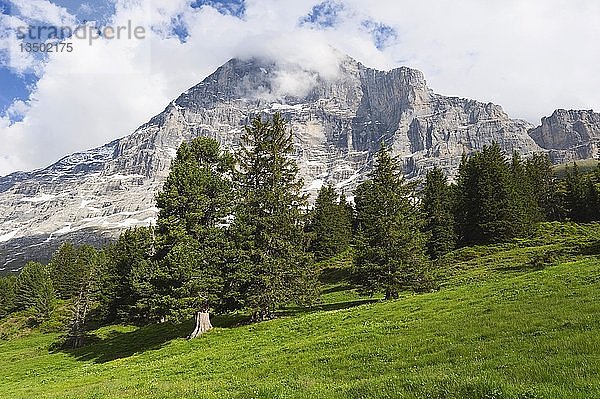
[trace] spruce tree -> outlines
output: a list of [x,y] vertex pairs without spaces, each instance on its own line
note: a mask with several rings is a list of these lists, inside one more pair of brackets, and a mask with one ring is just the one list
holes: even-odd
[[[525,161],[525,165],[526,181],[531,191],[537,211],[539,214],[539,220],[549,221],[562,219],[563,211],[560,205],[557,183],[550,158],[545,154],[533,154],[530,158]],[[524,183],[516,181],[515,185]]]
[[102,277],[106,270],[107,260],[104,251],[99,251],[90,246],[82,246],[79,251],[79,256],[87,265],[87,273],[81,282],[78,295],[74,299],[71,308],[71,316],[67,328],[66,345],[72,348],[78,348],[84,345],[89,321],[89,317],[93,308],[97,308],[100,303],[102,290],[101,286],[104,281]]
[[194,316],[196,323],[194,331],[190,334],[190,338],[195,338],[212,327],[208,311],[220,308],[228,246],[224,226],[228,223],[227,218],[232,214],[233,198],[232,178],[233,168],[233,158],[229,153],[221,150],[218,142],[212,139],[201,137],[193,140],[189,143],[182,143],[172,164],[170,173],[162,190],[157,196],[157,205],[160,210],[157,225],[157,258],[159,272],[154,281],[158,293],[166,311],[165,316],[170,319],[178,321]]
[[570,220],[577,222],[587,222],[594,219],[594,206],[593,206],[595,191],[594,183],[580,171],[578,164],[574,163],[571,168],[567,166],[567,172],[565,182],[566,187],[565,198],[565,206]]
[[92,262],[95,261],[96,249],[88,245],[84,245],[77,247],[68,242],[61,245],[57,251],[55,251],[48,266],[49,271],[57,296],[61,299],[69,299],[78,297],[81,285],[85,283]]
[[36,262],[29,262],[24,267],[17,278],[15,290],[15,306],[17,310],[34,310],[37,321],[42,321],[48,317],[53,308],[55,295],[49,274],[45,266]]
[[161,319],[155,315],[160,312],[156,309],[157,305],[156,294],[152,280],[158,272],[153,259],[155,250],[154,237],[154,229],[150,227],[138,227],[124,231],[116,242],[106,248],[107,270],[98,277],[101,281],[99,293],[101,317],[107,322],[116,322],[143,324]]
[[526,222],[520,210],[519,197],[515,189],[509,164],[504,157],[497,142],[489,146],[484,146],[482,152],[474,154],[469,157],[464,156],[459,169],[456,194],[455,219],[460,242],[466,245],[500,242],[523,234],[527,227]]
[[537,188],[533,186],[534,182],[530,180],[530,176],[527,170],[527,165],[522,159],[518,152],[514,150],[510,165],[511,189],[512,199],[510,202],[511,212],[522,227],[519,234],[524,234],[544,218],[536,197],[535,192]]
[[271,120],[264,120],[259,116],[254,118],[246,128],[243,138],[243,147],[238,154],[240,172],[236,178],[238,185],[238,202],[231,234],[236,246],[232,258],[234,273],[229,284],[228,297],[229,306],[251,309],[254,321],[271,318],[276,308],[290,301],[309,302],[316,294],[316,275],[311,254],[307,252],[309,240],[304,231],[306,202],[306,197],[301,194],[302,182],[298,177],[298,168],[294,160],[290,158],[294,151],[292,135],[281,115],[276,113]]
[[425,217],[425,223],[424,230],[428,234],[427,249],[428,255],[433,259],[437,259],[452,250],[456,244],[456,240],[453,211],[454,207],[453,200],[453,191],[441,169],[435,168],[427,173],[426,178],[425,186],[422,193],[422,211]]
[[352,236],[352,222],[345,196],[339,197],[332,186],[328,185],[324,185],[319,192],[315,202],[314,208],[311,213],[311,218],[309,229],[311,236],[311,251],[314,255],[317,261],[329,258],[343,252],[350,244]]
[[6,276],[4,277],[0,277],[0,318],[5,317],[14,311],[15,303],[15,292],[16,278],[13,276]]
[[413,191],[411,186],[405,182],[397,160],[391,156],[390,152],[383,144],[377,155],[375,167],[369,179],[358,186],[355,193],[356,214],[357,222],[355,271],[354,275],[356,283],[361,291],[371,294],[381,291],[385,293],[386,299],[398,298],[400,292],[407,289],[418,290],[423,288],[425,272],[427,261],[425,253],[425,235],[421,232],[422,224],[419,209],[411,195]]

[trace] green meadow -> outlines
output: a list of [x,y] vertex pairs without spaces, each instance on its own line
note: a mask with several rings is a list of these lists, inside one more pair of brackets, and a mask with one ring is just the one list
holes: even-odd
[[406,294],[394,301],[360,297],[347,283],[352,254],[350,252],[322,264],[322,302],[312,308],[284,308],[275,320],[254,324],[243,323],[244,315],[213,318],[215,328],[196,340],[185,340],[193,325],[111,326],[95,330],[89,344],[77,350],[63,350],[57,344],[66,304],[58,306],[51,320],[40,326],[27,326],[25,314],[18,314],[0,323],[0,398],[341,398],[548,398],[600,398],[600,225],[545,223],[531,237],[497,245],[463,248],[446,255],[432,271],[440,285],[437,290],[422,294]]

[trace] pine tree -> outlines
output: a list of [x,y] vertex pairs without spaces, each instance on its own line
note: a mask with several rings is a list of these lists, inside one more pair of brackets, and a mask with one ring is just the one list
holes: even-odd
[[189,143],[182,143],[172,164],[170,173],[162,190],[157,197],[157,205],[160,210],[157,225],[157,257],[160,273],[155,281],[159,293],[167,311],[165,316],[174,320],[182,320],[194,314],[196,322],[195,330],[190,334],[190,338],[195,338],[212,327],[208,311],[219,307],[222,294],[228,242],[226,238],[224,227],[232,212],[233,200],[232,175],[233,171],[233,158],[229,153],[221,150],[218,142],[212,139],[201,137],[193,140]]
[[48,267],[57,296],[61,299],[68,299],[75,298],[79,293],[79,289],[89,271],[89,265],[86,258],[86,252],[90,249],[85,247],[79,248],[70,243],[63,243],[53,255]]
[[[525,165],[526,181],[531,191],[539,216],[539,220],[551,221],[552,220],[560,220],[563,215],[563,210],[561,209],[557,184],[554,174],[553,167],[550,158],[545,154],[533,154],[530,158],[525,161]],[[515,184],[523,184],[516,180]]]
[[530,180],[530,176],[527,170],[527,165],[522,159],[518,152],[514,150],[510,164],[511,192],[510,211],[519,222],[522,227],[519,234],[523,234],[530,230],[537,223],[544,219],[541,208],[539,206],[535,192],[537,188],[533,186],[533,181]]
[[425,252],[425,236],[421,231],[422,223],[418,207],[411,197],[413,190],[404,180],[397,160],[391,156],[390,152],[383,144],[377,155],[376,164],[370,178],[358,186],[355,193],[356,213],[358,227],[356,237],[355,281],[361,291],[371,294],[380,291],[385,292],[386,299],[398,298],[400,291],[408,289],[419,290],[423,288],[427,262]]
[[13,276],[7,276],[5,277],[0,277],[0,318],[5,317],[14,311],[15,303],[15,294],[16,278]]
[[104,251],[98,251],[94,248],[90,246],[84,246],[80,248],[79,256],[87,265],[87,274],[81,282],[78,295],[74,299],[71,311],[71,316],[68,325],[66,340],[66,344],[72,348],[78,348],[84,345],[89,321],[89,316],[92,309],[98,306],[101,298],[101,285],[103,282],[102,276],[106,271],[107,260]]
[[424,230],[428,234],[427,249],[427,253],[432,259],[436,259],[451,251],[456,246],[456,240],[453,210],[454,208],[452,187],[448,184],[447,179],[440,168],[435,168],[427,173],[425,186],[423,190],[422,211],[425,217],[425,223]]
[[496,142],[490,146],[484,146],[482,152],[474,154],[469,157],[464,156],[459,168],[456,195],[455,220],[460,242],[465,245],[500,242],[523,234],[527,226],[519,207],[519,197],[514,185],[509,165]]
[[569,217],[572,221],[579,222],[587,222],[594,219],[593,210],[594,184],[589,179],[580,172],[578,165],[575,162],[571,168],[567,167],[567,173],[565,181],[566,188],[565,197],[565,205]]
[[20,273],[17,279],[15,290],[15,305],[17,310],[24,310],[33,309],[37,320],[42,321],[48,317],[53,308],[54,302],[54,292],[49,274],[45,266],[36,262],[28,262]]
[[157,304],[155,291],[152,280],[157,273],[154,259],[154,229],[150,227],[139,227],[124,231],[116,242],[106,248],[107,258],[107,270],[99,276],[100,282],[99,298],[101,318],[106,322],[116,322],[143,324],[160,319],[154,314],[159,313],[156,309]]
[[319,192],[315,204],[314,208],[311,213],[311,221],[309,226],[309,230],[312,236],[311,241],[311,251],[314,255],[316,260],[321,260],[329,258],[343,252],[350,244],[352,236],[352,223],[351,216],[344,194],[340,199],[331,185],[324,185]]
[[243,141],[244,146],[238,154],[240,171],[237,177],[239,195],[231,235],[236,245],[233,257],[234,274],[229,286],[228,302],[230,307],[239,307],[252,310],[254,321],[269,319],[277,307],[290,301],[308,302],[316,295],[316,275],[311,256],[307,251],[309,240],[304,231],[305,218],[303,212],[306,207],[306,197],[301,194],[302,182],[297,176],[298,170],[297,165],[290,157],[294,150],[291,132],[280,114],[275,114],[271,121],[264,121],[260,116],[253,119],[250,126],[246,126]]

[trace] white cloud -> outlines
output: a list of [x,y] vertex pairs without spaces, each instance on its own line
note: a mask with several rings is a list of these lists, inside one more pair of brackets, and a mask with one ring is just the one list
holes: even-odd
[[[600,48],[594,44],[600,39],[600,3],[594,0],[509,0],[501,2],[423,0],[418,2],[393,0],[343,0],[344,8],[333,27],[321,30],[298,26],[298,22],[319,0],[247,0],[244,18],[221,14],[212,7],[189,8],[190,0],[157,0],[151,1],[117,0],[112,25],[124,25],[129,20],[146,27],[146,40],[98,40],[91,46],[76,41],[73,54],[51,54],[43,69],[43,74],[28,103],[15,105],[12,109],[25,115],[23,121],[8,126],[6,117],[0,119],[0,174],[47,165],[66,154],[99,145],[129,133],[163,109],[169,101],[201,80],[229,58],[259,56],[280,59],[332,76],[336,74],[338,54],[330,50],[332,46],[370,66],[385,69],[405,65],[421,69],[434,90],[442,94],[455,95],[499,103],[512,115],[534,121],[558,108],[600,108],[600,76],[596,70],[600,62]],[[281,68],[275,81],[281,92],[303,93],[310,86],[313,76],[310,72]],[[49,20],[62,23],[73,18],[44,0],[25,0],[25,11],[32,19],[44,9]],[[375,47],[371,33],[362,24],[367,20],[393,27],[397,36],[381,51]],[[183,44],[171,31],[174,18],[186,25],[189,36]],[[32,60],[23,59],[23,69]]]

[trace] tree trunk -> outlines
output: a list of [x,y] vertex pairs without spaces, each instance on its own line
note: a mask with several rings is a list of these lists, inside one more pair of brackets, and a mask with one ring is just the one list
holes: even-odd
[[397,291],[391,290],[387,290],[386,293],[385,298],[386,300],[397,299],[399,298],[399,295]]
[[198,337],[208,330],[213,329],[210,320],[210,315],[207,309],[196,313],[195,324],[195,328],[193,332],[189,335],[188,339],[192,339]]

